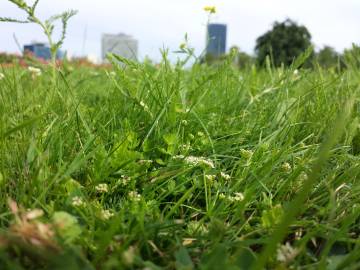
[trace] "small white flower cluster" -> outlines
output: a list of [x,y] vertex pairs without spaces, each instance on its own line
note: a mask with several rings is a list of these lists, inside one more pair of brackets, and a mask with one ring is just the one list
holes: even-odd
[[103,183],[104,184],[98,184],[95,188],[97,192],[102,193],[107,193],[108,191],[108,185]]
[[119,180],[121,184],[125,186],[128,185],[128,184],[131,180],[132,179],[128,176],[121,175],[121,176],[120,180]]
[[101,212],[101,218],[104,220],[108,220],[115,215],[114,214],[114,213],[109,210],[106,210],[102,209]]
[[211,168],[215,168],[214,162],[210,160],[203,157],[202,157],[189,156],[184,159],[187,164],[195,166],[202,165],[204,165]]
[[190,143],[185,143],[187,144],[183,144],[179,146],[179,149],[182,151],[187,151],[191,149],[191,147]]
[[205,175],[205,178],[211,182],[215,180],[216,179],[216,175]]
[[287,172],[287,173],[291,171],[292,167],[291,166],[288,162],[284,162],[286,163],[283,163],[281,167],[283,170],[283,171]]
[[238,201],[236,202],[243,201],[244,199],[244,195],[242,193],[238,192],[234,193],[234,196],[230,196],[229,199],[232,203],[233,202]]
[[32,73],[33,76],[40,76],[42,74],[41,69],[35,67],[29,66],[28,69],[29,72]]
[[128,198],[129,196],[130,200],[135,201],[140,201],[141,199],[141,195],[137,193],[139,192],[135,191],[131,191],[128,193]]
[[142,101],[139,102],[140,106],[142,106],[143,107],[145,111],[149,111],[149,107]]
[[244,196],[243,193],[237,192],[232,196],[227,196],[223,193],[220,193],[219,195],[219,199],[226,199],[231,202],[239,202],[244,200]]
[[5,77],[6,76],[2,73],[0,73],[0,80],[4,79]]
[[295,258],[298,253],[298,251],[297,249],[292,247],[288,241],[285,245],[281,245],[277,250],[277,260],[281,262],[285,262],[285,263],[289,262],[293,259]]
[[223,179],[228,180],[232,179],[231,178],[231,176],[223,172],[221,172],[220,175]]
[[85,203],[81,197],[77,196],[76,196],[72,198],[72,205],[75,206],[80,206],[78,207],[83,206],[85,205]]
[[154,162],[151,160],[140,160],[139,159],[138,164],[144,165],[145,164],[150,164]]
[[299,180],[302,181],[306,181],[308,179],[308,175],[304,172],[302,172],[299,176]]

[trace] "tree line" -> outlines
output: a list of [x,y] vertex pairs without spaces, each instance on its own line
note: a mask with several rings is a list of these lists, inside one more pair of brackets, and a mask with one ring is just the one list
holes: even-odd
[[[268,60],[274,67],[287,66],[292,64],[294,60],[310,47],[314,46],[311,40],[312,37],[309,31],[305,26],[297,24],[296,22],[290,19],[287,19],[282,22],[275,22],[270,30],[257,38],[255,48],[255,55],[248,54],[242,51],[236,46],[231,47],[229,54],[233,55],[235,64],[242,68],[256,64],[256,65],[263,66]],[[360,48],[354,45],[351,49],[346,49],[343,53],[339,53],[332,47],[327,45],[316,52],[314,50],[310,56],[304,64],[305,67],[313,67],[320,66],[324,68],[332,68],[332,67],[341,69],[346,67],[347,59],[353,59],[355,55],[359,56]],[[227,55],[217,58],[211,55],[205,55],[204,62],[213,63],[220,61],[228,56]],[[356,64],[356,66],[360,64],[359,58]]]

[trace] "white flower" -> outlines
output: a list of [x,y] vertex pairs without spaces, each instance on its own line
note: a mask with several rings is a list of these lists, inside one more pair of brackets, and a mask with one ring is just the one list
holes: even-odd
[[185,158],[185,162],[190,165],[196,166],[200,165],[204,165],[209,167],[211,168],[215,168],[215,167],[214,163],[210,160],[206,159],[203,157],[202,157],[189,156]]
[[171,158],[176,160],[179,159],[183,159],[186,157],[183,155],[176,155]]
[[75,206],[84,206],[85,204],[82,198],[78,196],[76,196],[72,198],[72,205]]
[[288,241],[285,245],[281,245],[277,250],[277,260],[281,262],[288,262],[295,258],[298,253],[298,251],[297,249],[292,247]]
[[41,69],[30,66],[28,68],[29,73],[30,72],[35,76],[40,76],[42,74]]
[[131,181],[131,178],[128,176],[121,175],[120,183],[125,186]]
[[101,212],[101,217],[103,220],[107,220],[114,216],[114,212],[113,214],[110,210],[106,210],[102,209]]
[[140,101],[140,105],[144,108],[145,111],[149,111],[149,107],[142,101]]
[[108,185],[106,184],[98,184],[95,188],[97,192],[102,193],[107,193],[108,191]]
[[145,164],[150,164],[154,162],[151,160],[139,160],[138,163],[142,165]]
[[235,197],[235,201],[240,201],[244,200],[244,195],[242,193],[238,192],[236,192],[235,195],[234,199]]
[[281,168],[286,172],[290,172],[292,168],[291,169],[291,165],[287,162],[286,162],[282,164]]
[[239,202],[244,200],[244,195],[242,193],[238,192],[237,192],[233,194],[235,195],[233,196],[229,196],[228,199],[230,202]]
[[135,201],[140,201],[141,199],[141,195],[136,192],[138,191],[132,191],[128,193],[128,195],[130,199],[130,200]]
[[228,180],[232,179],[231,178],[231,176],[223,172],[221,172],[220,175],[223,179]]
[[185,143],[187,144],[180,145],[179,148],[181,151],[188,151],[191,147],[190,143]]
[[199,162],[199,164],[202,164],[206,166],[211,168],[215,168],[215,167],[214,163],[210,160],[204,159],[200,159]]
[[308,179],[308,175],[304,172],[302,172],[299,176],[299,180],[302,181],[306,181]]
[[205,175],[205,178],[211,182],[215,180],[216,179],[216,175]]
[[299,74],[299,70],[297,69],[295,69],[293,73],[295,76]]
[[4,79],[5,77],[6,76],[2,73],[0,73],[0,80]]

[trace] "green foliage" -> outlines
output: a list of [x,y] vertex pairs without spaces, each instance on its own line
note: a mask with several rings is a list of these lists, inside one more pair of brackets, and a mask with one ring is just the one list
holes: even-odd
[[316,55],[316,59],[318,63],[321,67],[326,68],[336,67],[339,65],[340,61],[340,57],[338,53],[331,47],[327,46],[324,46]]
[[266,61],[266,57],[270,56],[274,65],[277,67],[281,66],[283,64],[287,66],[291,65],[295,58],[305,51],[307,48],[311,46],[311,35],[305,26],[300,26],[292,20],[288,19],[283,22],[275,22],[272,29],[267,32],[261,36],[256,40],[256,44],[255,51],[257,55],[257,60],[260,65],[264,65]]

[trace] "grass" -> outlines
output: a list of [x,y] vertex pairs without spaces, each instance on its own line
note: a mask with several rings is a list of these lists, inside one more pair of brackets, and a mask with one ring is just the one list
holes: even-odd
[[38,75],[20,67],[1,69],[4,76],[0,81],[0,109],[1,121],[0,144],[0,210],[0,261],[3,269],[292,269],[358,269],[360,265],[359,229],[360,201],[360,174],[359,91],[360,69],[352,64],[346,70],[300,69],[305,55],[288,68],[259,68],[235,69],[230,58],[216,66],[194,65],[186,70],[181,63],[171,64],[164,58],[160,65],[128,62],[126,68],[115,64],[113,69],[77,68],[67,65],[59,72],[54,86],[51,67],[40,66],[42,73]]

